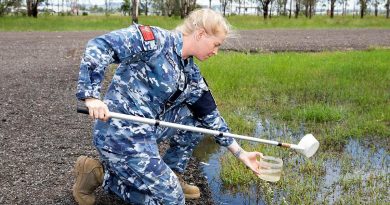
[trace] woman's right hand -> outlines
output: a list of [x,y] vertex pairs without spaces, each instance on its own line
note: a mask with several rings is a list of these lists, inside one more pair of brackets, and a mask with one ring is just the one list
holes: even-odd
[[107,121],[109,118],[109,111],[107,105],[102,101],[98,99],[92,98],[89,98],[85,99],[85,104],[88,108],[89,112],[89,116],[94,119],[99,119],[103,121]]

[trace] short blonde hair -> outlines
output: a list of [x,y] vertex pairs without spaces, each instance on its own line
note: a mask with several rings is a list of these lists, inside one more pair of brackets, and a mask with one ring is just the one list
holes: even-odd
[[214,11],[210,9],[199,9],[191,12],[186,18],[183,23],[176,28],[176,30],[182,32],[186,36],[192,34],[196,29],[203,28],[206,32],[208,34],[216,36],[222,34],[226,36],[231,32],[231,26],[227,21],[221,14]]

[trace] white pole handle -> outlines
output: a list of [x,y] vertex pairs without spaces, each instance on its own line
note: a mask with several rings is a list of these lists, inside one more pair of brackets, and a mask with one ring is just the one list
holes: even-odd
[[[174,123],[168,122],[147,118],[137,116],[122,114],[121,113],[109,112],[109,116],[112,118],[127,120],[143,123],[151,125],[168,127],[173,128],[206,134],[224,136],[245,140],[257,142],[267,144],[289,148],[300,150],[303,150],[304,148],[294,144],[283,143],[271,140],[269,140],[240,135],[224,132],[208,129],[190,126]],[[88,108],[84,105],[78,105],[77,110],[78,114],[79,113],[89,114]]]

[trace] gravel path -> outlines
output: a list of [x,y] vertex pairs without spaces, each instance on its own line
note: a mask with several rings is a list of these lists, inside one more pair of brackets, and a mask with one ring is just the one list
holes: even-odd
[[363,50],[371,48],[380,47],[390,48],[390,29],[363,29],[331,30],[306,30],[286,29],[284,30],[278,29],[272,30],[253,30],[239,31],[235,37],[228,40],[222,48],[229,50],[252,52],[273,52],[294,51],[313,52],[342,50]]
[[[92,121],[87,118],[75,112],[75,89],[80,58],[87,40],[104,32],[0,32],[0,160],[0,204],[75,204],[71,195],[71,189],[74,179],[72,175],[73,163],[79,155],[97,156],[91,142],[91,133]],[[240,38],[229,39],[222,48],[231,50],[258,51],[307,51],[366,49],[372,47],[390,47],[390,30],[381,30],[355,29],[353,30],[275,30],[243,31],[239,32]],[[197,160],[192,160],[186,178],[202,187],[202,199],[187,204],[212,204],[206,181],[200,172]],[[123,204],[123,202],[98,190],[98,204]]]

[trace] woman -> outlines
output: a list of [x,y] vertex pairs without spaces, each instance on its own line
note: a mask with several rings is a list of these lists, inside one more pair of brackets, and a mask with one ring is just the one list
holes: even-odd
[[[135,24],[127,28],[112,32],[89,41],[80,66],[80,74],[76,96],[80,100],[84,100],[91,117],[97,119],[94,130],[94,143],[100,155],[101,165],[99,161],[83,156],[78,158],[75,168],[77,178],[72,192],[78,204],[93,204],[95,200],[93,192],[102,182],[105,190],[115,193],[125,201],[136,204],[185,204],[185,199],[200,198],[199,188],[187,184],[178,178],[184,171],[194,148],[200,140],[202,134],[159,127],[128,121],[109,118],[108,111],[116,112],[178,123],[193,126],[199,126],[228,133],[228,126],[220,115],[213,98],[198,68],[194,63],[193,56],[201,61],[217,54],[219,46],[223,43],[230,30],[228,23],[220,14],[208,9],[201,9],[191,13],[174,32],[155,27],[144,26]],[[224,146],[256,174],[258,173],[258,158],[262,154],[258,152],[245,152],[234,139],[222,136],[215,136],[217,143]],[[100,87],[104,77],[104,71],[112,63],[119,64],[103,101],[100,100]],[[158,142],[169,138],[170,147],[164,156],[160,157],[158,150]]]

